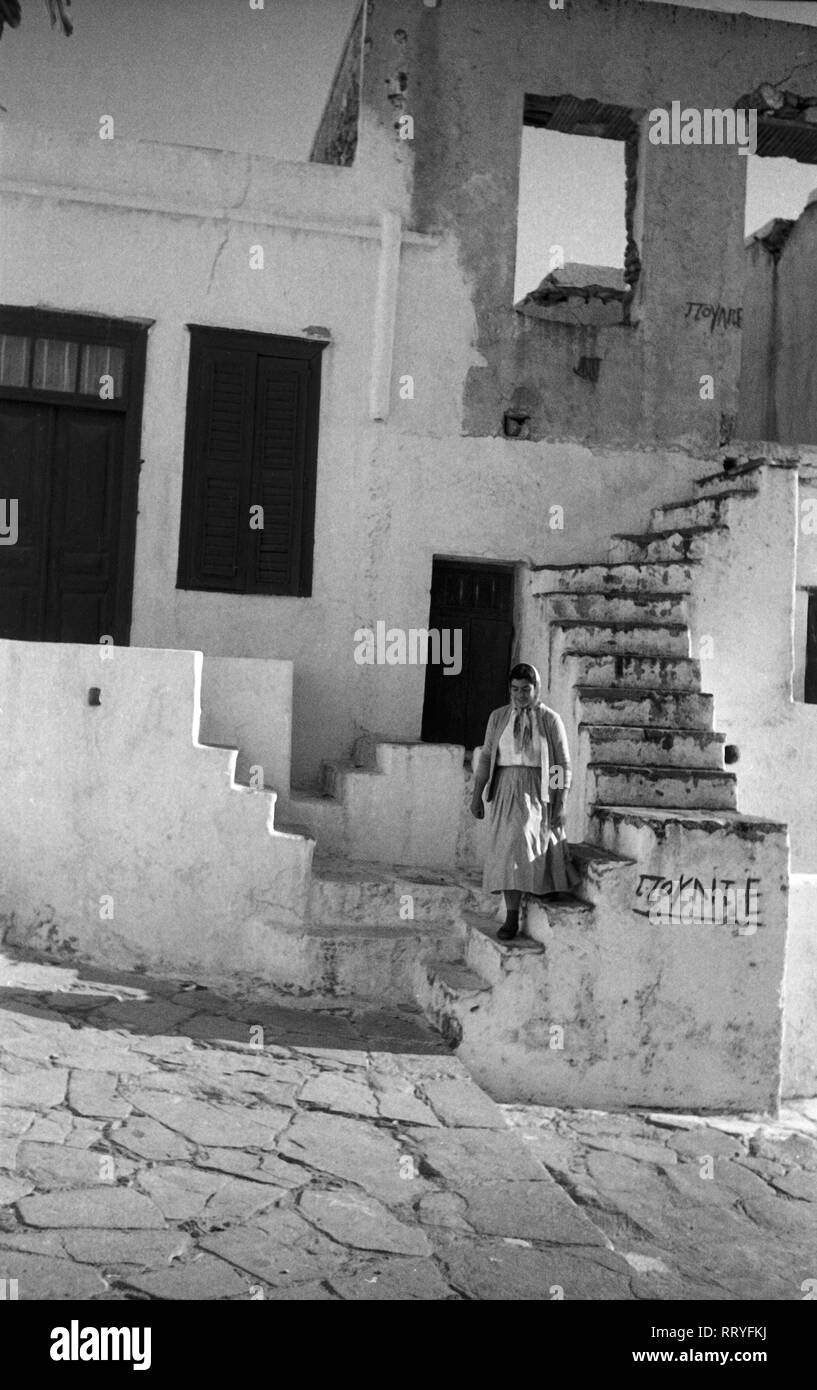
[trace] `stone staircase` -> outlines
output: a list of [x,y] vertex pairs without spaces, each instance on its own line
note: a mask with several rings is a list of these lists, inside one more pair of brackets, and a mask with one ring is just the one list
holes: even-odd
[[734,510],[758,493],[752,470],[736,475],[716,474],[696,483],[697,497],[652,509],[650,529],[642,535],[614,536],[609,548],[609,563],[541,568],[535,572],[533,588],[549,638],[549,681],[551,702],[564,716],[577,760],[569,828],[572,835],[591,830],[591,807],[630,807],[736,812],[737,781],[724,763],[725,737],[713,729],[713,700],[701,688],[701,663],[692,653],[688,603],[710,539],[727,526]]
[[[725,738],[713,728],[713,698],[701,690],[701,664],[692,654],[688,609],[707,546],[757,491],[752,469],[700,479],[694,498],[653,509],[648,533],[613,537],[608,563],[539,568],[532,589],[549,646],[549,703],[563,715],[574,756],[574,783],[569,801],[568,836],[583,858],[583,882],[574,901],[530,903],[524,939],[509,947],[496,940],[496,926],[465,913],[460,956],[418,965],[417,994],[425,1010],[483,1085],[499,1098],[577,1104],[623,1103],[738,1104],[751,1094],[773,1105],[775,1068],[749,1045],[739,1062],[736,1037],[747,1032],[747,1000],[755,999],[757,1026],[779,1040],[778,991],[767,982],[781,971],[785,928],[758,933],[758,927],[781,925],[774,892],[786,889],[786,826],[737,813],[737,778],[725,765]],[[733,910],[722,888],[711,889],[710,977],[721,997],[708,999],[695,931],[707,930],[704,922],[663,939],[649,914],[658,885],[677,901],[682,884],[735,887],[763,884],[761,922]],[[734,959],[734,937],[743,936],[743,956]],[[752,988],[763,978],[767,993]]]
[[330,760],[323,762],[320,789],[292,791],[284,813],[289,821],[305,826],[318,843],[322,854],[344,856],[353,860],[387,865],[400,864],[429,868],[450,868],[457,862],[457,843],[463,784],[463,747],[451,744],[429,744],[408,740],[385,740],[368,735],[357,739],[350,760]]

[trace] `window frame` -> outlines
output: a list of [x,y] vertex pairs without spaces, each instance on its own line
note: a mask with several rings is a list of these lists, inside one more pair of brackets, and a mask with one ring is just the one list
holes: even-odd
[[[625,222],[624,289],[604,287],[607,298],[619,301],[623,307],[621,323],[607,326],[629,326],[631,307],[642,271],[641,257],[635,234],[635,211],[640,170],[639,163],[640,132],[642,113],[639,109],[600,101],[595,98],[580,98],[568,93],[544,95],[526,91],[523,97],[522,126],[557,133],[617,141],[623,145],[625,181]],[[580,128],[594,123],[600,127],[595,131]],[[528,297],[535,297],[535,289],[528,292]],[[517,237],[519,212],[517,205]]]
[[[127,413],[130,398],[140,401],[144,383],[145,334],[154,320],[127,320],[26,306],[0,305],[0,331],[6,334],[28,338],[31,342],[29,375],[33,369],[34,345],[36,340],[45,338],[78,343],[80,349],[87,345],[108,345],[122,348],[125,353],[121,395],[107,400],[95,394],[28,386],[0,385],[0,398],[60,405],[70,401],[72,406]],[[81,352],[77,368],[77,380],[81,369]]]
[[[237,597],[312,597],[322,355],[330,340],[192,324],[185,325],[190,333],[179,543],[176,590],[228,594]],[[206,401],[204,369],[207,349],[253,354],[255,358],[254,378],[257,383],[260,359],[296,360],[307,364],[305,398],[297,423],[303,434],[303,468],[301,476],[300,520],[293,546],[297,557],[287,586],[260,581],[250,575],[252,533],[247,515],[247,527],[239,529],[238,569],[241,580],[237,588],[224,588],[218,579],[206,579],[196,572],[195,526],[202,523],[202,491],[205,476],[198,476],[198,423]],[[240,484],[241,499],[249,493],[259,442],[258,403],[255,396],[245,422],[250,437]]]

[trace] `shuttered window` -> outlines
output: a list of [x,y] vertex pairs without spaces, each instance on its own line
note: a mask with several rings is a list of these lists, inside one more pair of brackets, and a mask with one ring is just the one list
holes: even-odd
[[178,580],[177,587],[249,594],[310,595],[311,585],[321,357],[326,342],[192,327]]

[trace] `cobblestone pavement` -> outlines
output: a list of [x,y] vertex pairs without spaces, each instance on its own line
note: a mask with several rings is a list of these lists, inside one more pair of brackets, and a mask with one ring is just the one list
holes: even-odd
[[755,1120],[623,1115],[493,1105],[417,1014],[229,1001],[191,983],[37,962],[14,956],[0,965],[0,1276],[19,1299],[249,1299],[329,1300],[803,1298],[802,1282],[817,1275],[817,1102],[805,1102],[772,1127]]

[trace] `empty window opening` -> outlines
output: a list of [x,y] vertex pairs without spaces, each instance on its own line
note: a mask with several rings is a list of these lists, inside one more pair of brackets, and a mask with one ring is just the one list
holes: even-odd
[[622,323],[640,264],[631,231],[637,157],[637,127],[628,109],[570,97],[525,97],[520,168],[514,306],[533,317],[583,324]]

